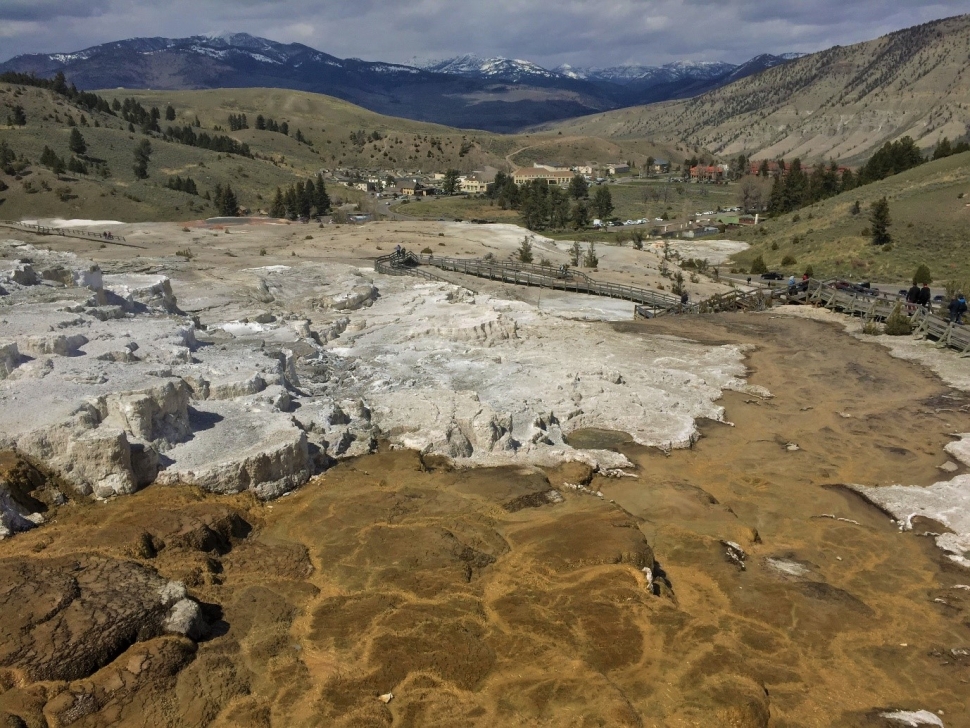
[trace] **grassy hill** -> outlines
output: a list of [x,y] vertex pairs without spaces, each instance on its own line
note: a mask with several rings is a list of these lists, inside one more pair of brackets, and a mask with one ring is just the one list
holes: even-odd
[[[110,101],[134,98],[146,108],[173,106],[177,119],[159,122],[162,129],[193,124],[197,118],[208,135],[224,134],[250,147],[254,158],[214,152],[150,137],[153,151],[147,180],[137,180],[132,169],[134,148],[146,135],[128,131],[128,124],[118,117],[77,108],[64,98],[44,89],[0,83],[0,123],[4,122],[17,104],[25,108],[27,126],[0,126],[0,138],[33,163],[22,180],[0,174],[8,189],[0,193],[0,218],[49,217],[118,218],[127,221],[194,219],[215,214],[214,206],[200,197],[170,190],[163,185],[173,176],[192,177],[202,194],[220,184],[231,184],[242,205],[255,211],[267,209],[276,186],[286,186],[324,170],[353,168],[391,171],[392,175],[457,169],[467,172],[487,165],[505,169],[529,159],[529,153],[565,163],[626,159],[642,164],[647,156],[662,156],[669,150],[642,140],[619,142],[556,134],[508,136],[467,131],[380,115],[323,95],[273,89],[240,89],[162,92],[113,90],[99,93]],[[69,174],[57,176],[37,163],[45,145],[65,159],[70,157],[68,115],[79,124],[83,114],[88,125],[79,127],[88,145],[87,156],[106,163],[111,176]],[[228,116],[244,114],[253,128],[258,114],[289,124],[289,135],[252,128],[229,131]],[[358,202],[364,193],[331,185],[330,194],[340,201]],[[298,129],[310,143],[299,143],[294,137]],[[350,134],[360,134],[355,143]]]
[[[757,255],[763,255],[769,269],[801,274],[806,265],[812,264],[816,276],[825,277],[838,275],[856,279],[903,281],[911,278],[918,264],[925,263],[937,281],[952,279],[970,280],[970,258],[967,254],[967,234],[970,229],[970,152],[929,163],[879,182],[867,185],[765,223],[760,229],[747,229],[734,237],[751,244],[752,248],[735,258],[746,270]],[[893,224],[889,227],[893,240],[889,250],[874,246],[863,232],[869,225],[870,204],[884,196],[888,199]],[[795,257],[796,264],[781,266],[784,256]],[[857,200],[862,212],[853,215],[853,207]]]
[[909,134],[924,148],[930,148],[943,136],[953,139],[965,136],[970,118],[970,73],[967,69],[967,49],[970,44],[970,14],[906,29],[865,43],[828,49],[688,100],[613,111],[564,122],[551,127],[566,133],[619,139],[647,137],[693,149],[705,148],[721,156],[735,156],[741,152],[760,158],[836,159],[849,164],[861,162],[883,143]]

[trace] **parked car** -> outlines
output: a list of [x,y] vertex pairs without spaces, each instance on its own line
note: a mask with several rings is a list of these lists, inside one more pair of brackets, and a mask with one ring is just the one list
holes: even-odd
[[760,277],[764,280],[783,280],[785,276],[781,273],[774,271],[768,271],[770,272],[763,273]]
[[872,288],[868,282],[858,283],[853,283],[848,281],[840,280],[833,283],[837,289],[849,291],[855,293],[866,295],[880,295],[880,290],[877,288]]

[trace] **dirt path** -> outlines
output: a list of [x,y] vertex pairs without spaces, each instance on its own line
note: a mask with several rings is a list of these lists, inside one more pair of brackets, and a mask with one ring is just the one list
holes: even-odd
[[[87,679],[31,683],[9,666],[10,650],[0,651],[0,714],[18,715],[27,724],[124,725],[399,726],[892,726],[879,715],[891,709],[938,711],[947,728],[970,726],[970,617],[970,592],[951,587],[970,583],[970,574],[944,561],[929,539],[898,531],[885,515],[835,485],[846,482],[927,484],[937,479],[948,432],[970,431],[969,401],[920,369],[822,323],[763,315],[731,315],[612,324],[630,335],[686,335],[705,342],[750,342],[750,381],[774,392],[773,400],[728,393],[723,401],[733,427],[709,422],[695,448],[666,455],[637,446],[618,445],[639,467],[638,478],[592,478],[580,465],[549,472],[520,468],[461,471],[401,450],[342,463],[294,494],[270,505],[161,486],[106,504],[67,506],[48,525],[1,544],[0,568],[12,569],[73,555],[81,569],[91,553],[138,562],[185,583],[217,622],[213,638],[194,647],[167,636],[139,641]],[[727,540],[743,550],[744,569],[728,556]],[[592,432],[573,435],[617,443],[623,436]],[[585,482],[603,498],[565,486]]]

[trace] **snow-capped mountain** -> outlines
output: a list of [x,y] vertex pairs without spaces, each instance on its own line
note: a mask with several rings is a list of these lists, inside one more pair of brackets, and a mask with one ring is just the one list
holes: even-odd
[[497,57],[483,58],[471,53],[453,58],[421,62],[415,60],[413,64],[427,71],[478,79],[502,81],[516,83],[541,79],[548,82],[558,80],[592,83],[619,100],[635,93],[640,100],[647,101],[696,94],[739,79],[796,58],[802,54],[761,55],[741,65],[722,62],[690,61],[677,61],[660,66],[626,65],[602,68],[592,67],[575,67],[565,64],[550,70],[530,61]]
[[[678,62],[659,67],[628,66],[600,69],[562,66],[552,71],[528,60],[469,55],[412,65],[365,61],[357,58],[341,59],[298,43],[285,44],[243,33],[212,36],[201,35],[175,39],[157,37],[122,40],[68,53],[22,55],[0,64],[0,71],[26,72],[49,77],[60,71],[80,89],[124,88],[187,89],[250,87],[286,88],[332,95],[381,113],[462,127],[508,132],[536,124],[638,104],[696,95],[790,59],[784,56],[761,56],[740,67],[724,63]],[[498,93],[502,84],[514,84],[519,93],[513,98]]]
[[470,78],[497,79],[512,81],[541,78],[548,79],[562,77],[562,74],[550,71],[530,61],[497,57],[484,58],[471,54],[467,54],[455,58],[430,61],[420,64],[421,69],[431,72],[458,75]]
[[[589,80],[599,80],[624,85],[641,82],[666,83],[685,79],[696,80],[709,80],[721,78],[736,69],[737,65],[720,62],[707,62],[679,61],[659,66],[627,65],[603,68],[569,69],[569,71],[579,77]],[[556,71],[562,72],[563,66]]]

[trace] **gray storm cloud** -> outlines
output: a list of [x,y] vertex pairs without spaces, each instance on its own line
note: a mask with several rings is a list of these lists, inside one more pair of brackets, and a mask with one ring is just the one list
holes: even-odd
[[179,37],[215,32],[246,32],[283,42],[300,42],[337,56],[401,62],[469,53],[525,58],[549,67],[561,64],[605,66],[629,63],[660,64],[681,59],[740,62],[762,52],[814,51],[833,45],[857,42],[929,20],[970,11],[970,0],[773,0],[538,0],[411,0],[402,4],[365,0],[0,0],[0,27],[6,24],[17,32],[0,32],[0,61],[25,52],[73,51],[107,41],[137,36]]

